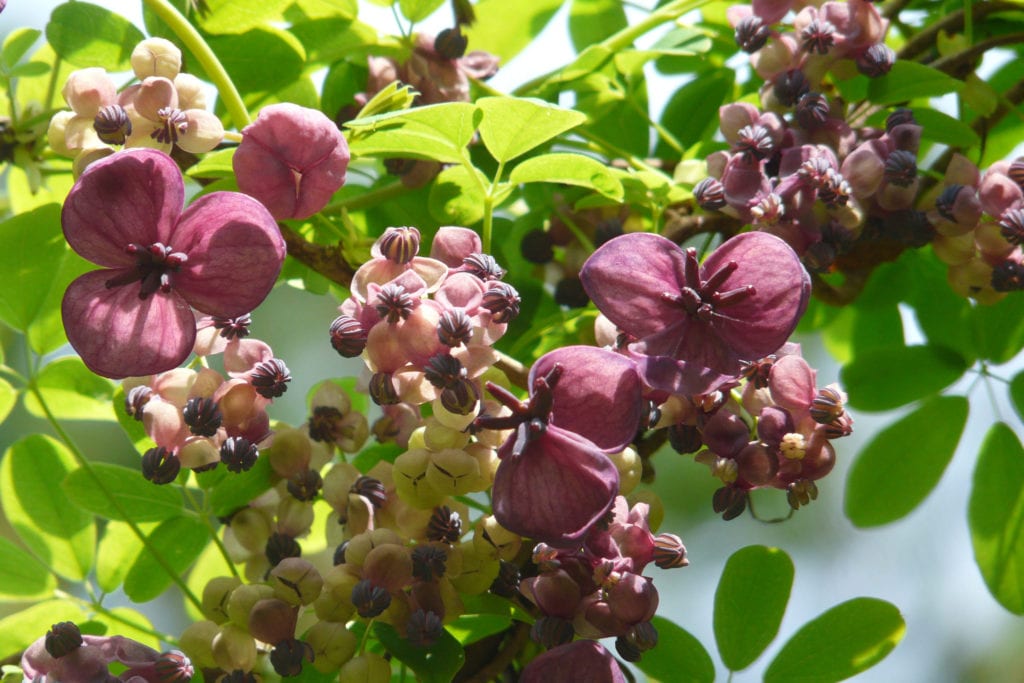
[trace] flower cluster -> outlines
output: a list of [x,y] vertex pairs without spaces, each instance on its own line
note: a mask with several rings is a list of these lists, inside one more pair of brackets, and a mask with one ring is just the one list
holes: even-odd
[[58,112],[51,120],[48,135],[49,144],[57,153],[74,158],[77,176],[91,163],[114,152],[114,146],[155,148],[168,153],[176,146],[186,152],[201,153],[214,149],[224,138],[224,129],[219,119],[206,110],[205,96],[199,79],[181,71],[182,52],[169,40],[151,37],[138,44],[131,54],[132,71],[139,82],[118,93],[116,84],[103,68],[91,67],[71,72],[61,92],[71,111]]

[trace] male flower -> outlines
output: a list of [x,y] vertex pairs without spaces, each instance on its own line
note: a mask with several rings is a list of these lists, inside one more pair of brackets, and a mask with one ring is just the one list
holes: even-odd
[[581,272],[582,284],[601,312],[625,333],[638,340],[628,348],[635,354],[642,375],[649,386],[675,393],[698,394],[712,391],[740,373],[740,361],[765,357],[785,343],[806,308],[811,283],[795,252],[780,238],[758,231],[731,237],[699,265],[695,248],[684,250],[670,240],[651,233],[629,233],[607,242],[588,259]]
[[179,169],[167,155],[152,149],[132,149],[107,157],[91,166],[71,190],[62,210],[63,231],[69,244],[81,256],[104,268],[81,275],[66,290],[62,304],[62,317],[68,339],[88,367],[100,375],[115,378],[153,374],[176,367],[190,354],[197,334],[193,307],[207,314],[231,318],[250,312],[266,297],[275,282],[285,255],[285,244],[272,217],[260,203],[240,193],[218,192],[203,196],[184,209],[184,186]]

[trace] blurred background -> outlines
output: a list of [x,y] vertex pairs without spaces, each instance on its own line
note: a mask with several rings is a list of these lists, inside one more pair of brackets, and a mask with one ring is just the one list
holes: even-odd
[[[760,544],[782,548],[792,557],[796,570],[791,599],[776,642],[750,668],[731,677],[736,682],[758,680],[774,653],[801,625],[836,604],[857,596],[873,596],[894,603],[908,624],[904,640],[887,658],[855,680],[905,683],[1024,682],[1024,621],[1001,608],[988,592],[975,565],[965,515],[976,453],[986,429],[1000,418],[1020,434],[1022,425],[999,385],[990,393],[978,382],[966,433],[953,461],[928,499],[904,519],[879,529],[856,530],[843,514],[843,492],[849,463],[864,442],[900,413],[868,415],[854,412],[854,436],[837,442],[838,465],[819,485],[819,499],[782,524],[763,524],[746,515],[727,523],[711,512],[711,496],[719,484],[694,458],[663,451],[653,459],[658,475],[653,487],[667,506],[662,530],[680,535],[687,547],[691,566],[669,572],[651,569],[662,600],[659,612],[696,636],[711,653],[722,681],[728,676],[717,657],[712,629],[713,595],[725,560],[742,546]],[[310,387],[321,379],[358,374],[358,365],[339,357],[328,344],[327,329],[340,302],[283,285],[277,287],[255,317],[254,336],[267,341],[288,364],[294,378],[287,393],[273,404],[272,418],[297,425],[306,419],[305,398]],[[566,28],[565,6],[540,37],[488,83],[503,92],[574,57]],[[137,457],[124,435],[112,424],[77,422],[66,425],[93,458],[137,467]],[[0,38],[15,27],[43,28],[56,3],[11,0],[0,18]],[[180,633],[184,616],[176,594],[138,608],[149,616],[157,630]],[[798,338],[810,363],[817,368],[820,387],[838,380],[839,369],[816,338]],[[0,432],[0,453],[22,434],[51,431],[19,406]],[[657,117],[667,98],[682,82],[648,70],[652,115]],[[391,10],[360,1],[360,18],[384,32],[397,32]],[[788,508],[781,491],[762,491],[754,496],[761,517],[783,515]],[[27,352],[0,327],[9,363],[21,371]],[[112,0],[102,3],[142,26],[139,3]],[[445,7],[417,29],[435,33],[451,24]],[[1022,367],[1019,359],[1010,367],[991,367],[991,373],[1008,379]],[[912,316],[903,316],[909,344],[920,341]],[[970,374],[949,392],[965,391],[974,376]],[[19,607],[0,604],[0,615]],[[0,531],[10,535],[10,529],[0,521]]]

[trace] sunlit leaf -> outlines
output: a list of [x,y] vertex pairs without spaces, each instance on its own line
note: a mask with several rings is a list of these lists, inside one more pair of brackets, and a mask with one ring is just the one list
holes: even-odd
[[51,596],[57,585],[56,577],[36,559],[24,550],[7,539],[0,536],[0,600],[18,601],[33,600]]
[[232,473],[219,482],[211,492],[210,501],[214,514],[218,516],[229,515],[271,487],[271,471],[269,457],[259,457],[251,469],[240,473]]
[[997,601],[1007,609],[1017,614],[1024,614],[1024,450],[1019,439],[1010,427],[1003,423],[997,423],[990,428],[982,445],[975,469],[968,511],[968,519],[976,561],[987,586]]
[[756,660],[777,634],[788,602],[794,575],[793,562],[783,550],[761,546],[749,546],[736,551],[727,561],[716,589],[714,607],[714,629],[717,645],[723,661],[730,670],[737,671],[744,669]]
[[458,642],[464,646],[478,641],[487,636],[502,632],[513,622],[509,617],[498,615],[466,613],[460,616],[445,627]]
[[[115,417],[112,411],[111,397],[114,391],[114,383],[91,372],[78,357],[63,357],[50,362],[41,370],[37,379],[37,385],[45,402],[56,418],[63,420],[95,420],[112,421]],[[27,392],[24,399],[26,408],[31,414],[44,419],[46,415],[34,393]]]
[[713,661],[702,644],[691,634],[674,623],[662,617],[656,616],[650,621],[658,633],[658,646],[647,652],[643,656],[635,665],[648,676],[648,680],[666,683],[712,683],[715,679],[715,670]]
[[962,396],[941,396],[928,399],[915,410],[877,433],[854,460],[848,475],[845,500],[845,513],[857,527],[877,526],[900,519],[919,505],[939,481],[956,448],[965,425],[968,413],[968,401]]
[[562,4],[564,0],[532,0],[526,3],[503,0],[482,0],[472,5],[478,21],[464,31],[471,45],[485,46],[486,50],[500,57],[502,62],[506,63],[530,43],[544,28]]
[[39,603],[0,619],[0,657],[5,659],[12,655],[19,654],[36,640],[44,636],[54,623],[65,621],[81,622],[86,616],[81,607],[70,599],[56,599]]
[[[192,517],[174,517],[164,521],[148,534],[148,544],[179,577],[191,566],[210,540],[207,527],[200,521]],[[124,579],[124,592],[133,602],[146,602],[160,596],[172,583],[172,578],[148,548],[139,553]]]
[[899,610],[889,603],[878,599],[861,597],[853,599],[835,606],[803,626],[782,648],[766,670],[764,676],[765,683],[830,683],[847,679],[877,664],[902,640],[906,627]]
[[[143,548],[142,540],[137,536],[128,523],[110,520],[106,525],[100,541],[96,566],[97,585],[105,592],[112,592],[121,586],[128,571]],[[156,523],[139,524],[141,532],[148,534],[156,527]]]
[[196,14],[199,25],[205,31],[215,34],[234,34],[243,33],[273,19],[280,20],[283,8],[290,3],[286,0],[262,0],[256,3],[246,0],[204,0],[205,10]]
[[446,225],[472,226],[483,218],[484,212],[483,206],[485,197],[483,187],[489,185],[487,178],[476,168],[469,169],[461,164],[444,169],[437,177],[431,187],[429,198],[429,208],[431,215],[439,224]]
[[39,30],[31,28],[19,28],[10,32],[4,40],[0,52],[0,63],[8,69],[14,67],[23,57],[43,33]]
[[464,650],[457,640],[445,629],[440,636],[429,648],[416,646],[389,625],[377,621],[374,625],[374,633],[391,654],[418,675],[419,680],[425,683],[447,683],[462,666],[465,659]]
[[871,307],[847,306],[836,311],[832,319],[822,331],[822,339],[830,354],[840,363],[850,363],[858,354],[872,349],[902,347],[904,342],[904,331],[899,310],[895,306]]
[[55,263],[60,263],[68,249],[64,240],[60,220],[60,204],[48,204],[34,210],[16,215],[0,224],[0,242],[5,246],[0,251],[0,280],[17,285],[0,288],[0,319],[14,329],[24,332],[42,311],[43,303],[52,283]]
[[578,53],[591,45],[601,41],[627,26],[627,18],[622,3],[618,0],[572,0],[569,15],[569,33],[574,47]]
[[963,86],[962,82],[934,68],[908,60],[896,60],[890,72],[884,76],[871,80],[868,89],[868,100],[879,105],[890,105],[924,97],[936,97],[959,92]]
[[12,410],[17,400],[17,390],[8,382],[0,377],[0,425],[5,420]]
[[871,348],[860,353],[842,368],[840,381],[849,396],[849,404],[856,408],[868,411],[882,411],[892,409],[939,392],[960,378],[968,367],[964,359],[954,351],[942,346],[920,345],[910,346]]
[[410,22],[416,23],[422,21],[428,17],[444,3],[444,0],[399,0],[399,5],[402,15],[406,17]]
[[134,47],[146,37],[130,22],[122,16],[103,7],[83,2],[59,4],[54,10],[46,27],[46,38],[59,56],[78,67],[101,67],[113,72],[131,70],[130,57]]
[[461,163],[466,154],[465,147],[473,136],[482,115],[477,106],[466,103],[446,103],[433,105],[351,121],[344,125],[351,130],[350,149],[354,157],[373,155],[391,157],[431,159],[446,163]]
[[65,447],[50,437],[35,433],[23,438],[8,448],[0,465],[0,499],[6,518],[19,537],[34,554],[61,576],[73,580],[81,580],[87,575],[93,564],[96,531],[93,517],[77,507],[64,493],[59,485],[62,479],[76,467],[75,459]]
[[159,521],[180,515],[183,508],[181,493],[175,487],[157,485],[143,478],[140,471],[106,463],[93,463],[91,467],[99,482],[86,469],[78,469],[67,476],[60,486],[75,504],[104,518],[123,521]]
[[606,165],[590,157],[578,154],[564,153],[552,153],[535,156],[525,160],[517,165],[510,174],[509,181],[513,183],[549,182],[574,185],[592,189],[613,200],[621,201],[624,193],[622,184]]
[[233,157],[235,148],[229,148],[208,153],[201,158],[198,163],[188,169],[187,175],[192,178],[219,178],[233,174]]
[[[289,32],[269,26],[263,25],[240,34],[213,36],[208,41],[211,47],[219,57],[225,69],[242,95],[253,93],[260,94],[270,93],[286,88],[300,78],[305,62],[305,49],[296,37]],[[274,68],[266,68],[271,63]]]
[[968,124],[937,109],[917,107],[913,111],[915,120],[922,126],[922,138],[928,140],[956,147],[966,148],[978,145],[981,139]]
[[1024,297],[1009,296],[992,305],[978,305],[973,308],[973,325],[974,339],[979,356],[998,364],[1010,361],[1024,348]]
[[586,116],[579,112],[562,108],[536,99],[500,97],[486,97],[478,100],[477,104],[483,113],[483,118],[479,126],[481,137],[488,150],[499,162],[513,159],[586,121]]
[[[702,71],[690,82],[675,91],[666,104],[660,122],[663,127],[671,133],[682,147],[686,148],[706,138],[718,128],[719,122],[718,112],[725,99],[733,90],[736,76],[732,69],[722,68]],[[668,144],[659,138],[655,153],[663,154],[670,152]]]
[[1010,395],[1017,413],[1024,421],[1024,370],[1013,377],[1009,386]]

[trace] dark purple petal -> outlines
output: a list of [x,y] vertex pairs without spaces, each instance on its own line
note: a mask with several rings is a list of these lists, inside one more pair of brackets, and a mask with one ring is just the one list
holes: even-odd
[[549,683],[555,681],[585,681],[589,683],[625,683],[625,678],[618,663],[611,653],[598,642],[590,640],[578,640],[549,650],[537,657],[523,670],[520,679],[521,683]]
[[604,453],[586,439],[549,424],[546,431],[529,441],[520,456],[510,455],[514,438],[507,441],[498,454],[503,458],[496,472],[492,493],[494,514],[500,525],[513,532],[558,547],[572,545],[609,511],[618,492],[619,476],[616,467]]
[[158,291],[143,300],[138,298],[139,287],[135,285],[107,288],[105,283],[119,271],[101,270],[84,274],[72,282],[65,293],[62,304],[62,319],[69,342],[93,372],[113,379],[159,373],[177,367],[187,358],[193,347],[196,331],[194,315],[186,302],[173,291],[166,294]]
[[673,241],[652,233],[631,233],[614,238],[597,249],[584,265],[580,274],[580,279],[587,293],[601,312],[619,328],[637,338],[643,338],[665,328],[666,321],[680,318],[680,309],[662,298],[662,293],[677,294],[683,283],[678,282],[676,272],[682,272],[684,253]]
[[151,149],[137,148],[116,153],[93,164],[84,172],[69,193],[62,210],[63,231],[68,242],[79,255],[101,266],[115,268],[133,265],[136,260],[124,250],[130,242],[145,245],[156,243],[166,244],[184,205],[184,186],[179,168],[167,154]]
[[681,361],[665,356],[648,356],[637,353],[633,355],[644,383],[653,389],[673,394],[698,395],[710,393],[735,380],[733,375],[720,373],[698,363]]
[[725,318],[715,318],[712,325],[719,340],[747,360],[757,359],[772,353],[788,340],[806,308],[811,288],[810,278],[793,249],[781,239],[765,232],[750,232],[731,238],[709,256],[702,267],[702,277],[706,277],[732,260],[739,266],[720,289],[724,291],[745,285],[754,285],[756,294],[722,309]]
[[243,139],[233,158],[233,166],[240,189],[265,204],[276,219],[305,219],[321,210],[344,182],[350,157],[347,143],[335,124],[321,112],[289,103],[265,106],[254,123],[243,129]]
[[196,308],[208,314],[225,317],[234,317],[251,311],[262,302],[273,286],[280,271],[287,250],[275,220],[261,204],[248,196],[232,192],[216,192],[199,198],[186,209],[170,239],[175,249],[186,252],[189,259],[173,278],[173,285],[185,299]]
[[545,354],[531,368],[528,382],[531,387],[535,378],[546,375],[556,363],[562,366],[562,374],[553,391],[553,404],[550,423],[563,429],[581,435],[606,452],[619,452],[636,437],[643,409],[641,402],[642,385],[635,363],[629,358],[602,348],[586,346],[570,346]]

